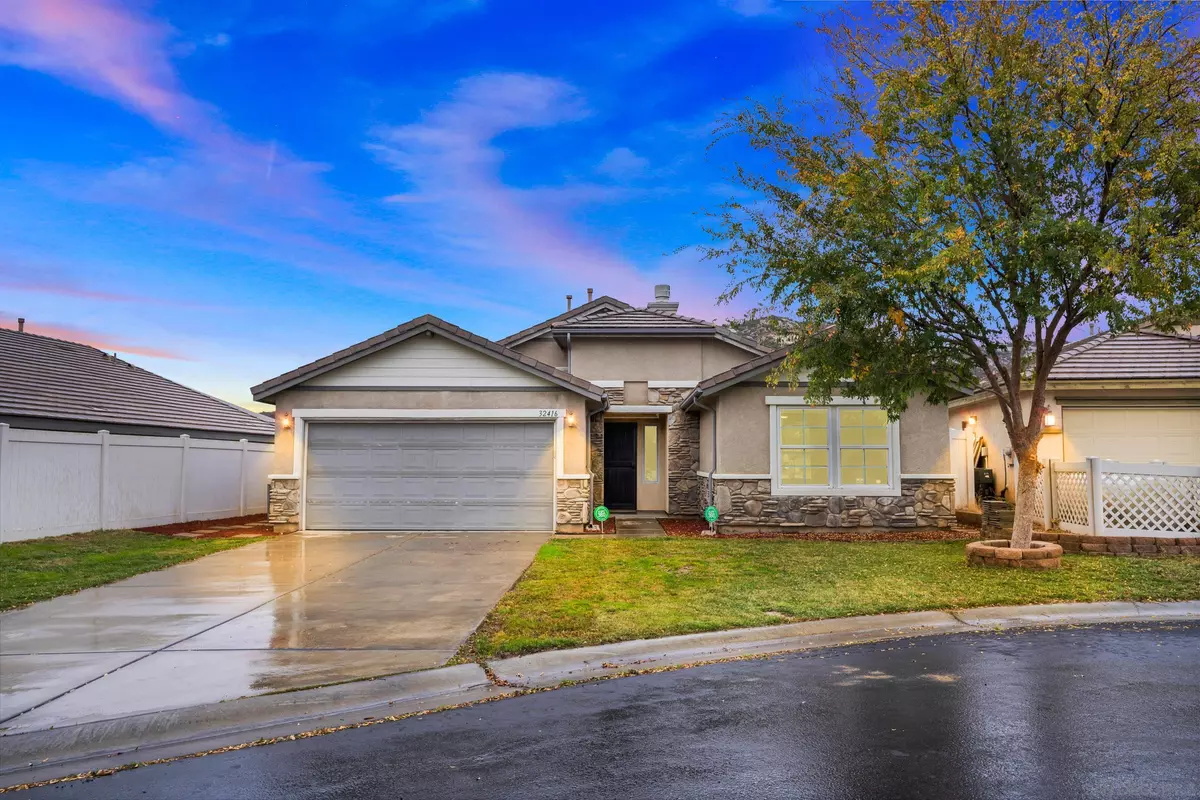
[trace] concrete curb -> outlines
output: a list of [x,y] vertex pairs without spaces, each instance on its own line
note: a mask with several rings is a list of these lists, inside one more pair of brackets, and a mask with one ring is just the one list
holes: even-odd
[[493,684],[479,665],[466,664],[318,688],[248,698],[55,728],[11,733],[0,738],[0,783],[30,782],[136,762],[185,755],[237,744],[361,722],[368,718],[398,715],[476,701],[505,694],[506,690]]
[[1165,603],[1116,602],[994,607],[951,612],[933,611],[851,617],[775,626],[642,640],[568,650],[547,652],[496,661],[489,664],[497,678],[513,686],[536,688],[552,687],[564,682],[597,679],[653,669],[875,641],[925,635],[1044,625],[1069,625],[1114,622],[1200,619],[1200,601]]
[[635,641],[543,653],[495,661],[489,664],[500,684],[493,683],[479,665],[467,664],[282,694],[267,695],[51,729],[11,733],[0,738],[0,784],[28,783],[132,763],[189,755],[228,746],[496,698],[530,689],[558,687],[568,683],[636,674],[643,671],[917,636],[1042,626],[1200,620],[1200,601],[1163,603],[1118,602],[994,607],[951,612],[931,611],[853,617]]

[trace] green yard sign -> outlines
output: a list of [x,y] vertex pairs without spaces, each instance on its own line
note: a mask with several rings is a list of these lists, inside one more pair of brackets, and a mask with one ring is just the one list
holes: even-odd
[[594,508],[593,515],[596,521],[603,523],[605,521],[609,519],[610,515],[609,509],[606,506],[600,505]]
[[704,511],[704,519],[711,524],[717,521],[719,517],[719,510],[714,506],[707,506]]

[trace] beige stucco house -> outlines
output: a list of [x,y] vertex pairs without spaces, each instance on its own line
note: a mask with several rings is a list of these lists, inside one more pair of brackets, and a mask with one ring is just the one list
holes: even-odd
[[717,505],[724,527],[781,526],[835,528],[946,526],[953,520],[947,408],[918,402],[896,423],[870,404],[841,399],[823,408],[804,404],[804,386],[769,388],[768,378],[783,356],[718,325],[680,315],[667,286],[659,286],[654,300],[641,309],[605,295],[587,303],[499,341],[491,341],[427,315],[254,387],[254,398],[276,405],[276,472],[271,479],[271,520],[280,529],[397,530],[584,530],[597,504],[621,511],[698,516],[709,503]]
[[[1165,334],[1146,327],[1117,335],[1106,331],[1080,340],[1066,349],[1048,376],[1046,410],[1051,416],[1039,447],[1039,459],[1078,462],[1094,457],[1132,463],[1164,462],[1177,465],[1200,465],[1200,324]],[[973,471],[967,468],[977,464],[993,470],[998,493],[1012,498],[1016,480],[1014,460],[998,402],[982,391],[950,402],[952,460],[961,482],[958,507],[970,507],[974,500]],[[1031,392],[1023,395],[1023,415],[1029,415]]]

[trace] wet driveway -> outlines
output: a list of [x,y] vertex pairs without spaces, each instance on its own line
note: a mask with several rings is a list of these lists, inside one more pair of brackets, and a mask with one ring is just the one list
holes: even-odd
[[525,568],[549,534],[527,533],[305,533],[271,539],[0,615],[0,727],[12,732],[219,701],[249,695],[427,668],[443,665]]
[[959,800],[978,798],[1195,798],[1200,784],[1200,624],[1103,627],[926,637],[605,681],[301,740],[150,766],[90,781],[59,784],[16,795],[42,798],[209,797],[246,800],[340,798],[574,798],[919,798]]

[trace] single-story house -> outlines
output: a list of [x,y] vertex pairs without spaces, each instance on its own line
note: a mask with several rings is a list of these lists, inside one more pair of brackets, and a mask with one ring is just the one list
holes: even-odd
[[872,404],[840,399],[822,408],[805,404],[803,386],[770,388],[766,380],[783,356],[718,324],[681,315],[665,284],[644,308],[604,295],[565,312],[495,342],[429,315],[423,316],[253,387],[254,398],[276,406],[276,471],[271,477],[270,518],[279,530],[583,530],[601,503],[614,511],[698,516],[714,501],[725,525],[842,528],[945,526],[953,521],[947,407],[918,401],[895,423]]
[[[1200,465],[1200,324],[1165,334],[1146,327],[1118,334],[1102,332],[1069,345],[1049,374],[1047,388],[1048,425],[1039,446],[1039,458],[1078,463],[1091,456],[1131,463],[1164,462],[1177,465]],[[983,390],[950,402],[952,444],[956,465],[989,467],[994,473],[998,493],[1013,499],[1016,475],[1010,442],[997,401]],[[973,498],[973,469],[959,470],[969,483],[958,504],[966,508]],[[1030,392],[1025,392],[1023,414],[1029,414]]]
[[183,521],[263,513],[266,509],[266,474],[274,439],[273,421],[248,410],[187,387],[91,346],[26,332],[21,324],[17,330],[0,328],[0,540],[28,539],[104,528],[138,527]]

